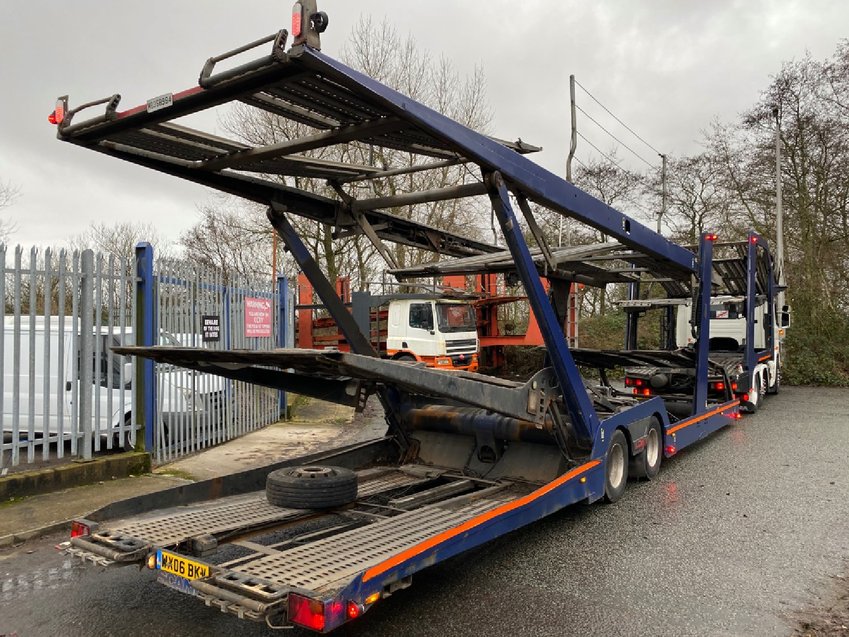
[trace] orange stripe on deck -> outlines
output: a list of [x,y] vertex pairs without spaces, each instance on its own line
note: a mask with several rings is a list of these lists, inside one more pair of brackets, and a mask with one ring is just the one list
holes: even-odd
[[772,355],[770,353],[759,358],[759,362],[761,362],[770,358],[771,358]]
[[533,492],[471,519],[458,526],[443,532],[416,545],[365,571],[362,582],[366,582],[380,575],[394,567],[440,544],[472,529],[486,522],[530,503],[542,496],[600,464],[601,460],[596,459],[577,467]]
[[741,403],[738,399],[730,402],[702,415],[682,422],[671,428],[667,431],[667,434],[672,434],[681,429],[697,423],[718,413],[735,407]]

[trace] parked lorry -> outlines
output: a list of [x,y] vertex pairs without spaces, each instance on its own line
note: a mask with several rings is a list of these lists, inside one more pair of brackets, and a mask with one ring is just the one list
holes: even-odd
[[[140,106],[119,112],[117,95],[105,100],[105,113],[83,120],[63,97],[52,115],[60,140],[265,204],[271,223],[348,341],[350,352],[324,350],[218,351],[197,348],[123,347],[115,350],[361,408],[371,395],[383,408],[388,429],[384,438],[112,506],[74,524],[65,552],[103,566],[138,565],[213,608],[275,627],[298,626],[326,633],[362,616],[393,592],[411,585],[414,574],[578,502],[616,501],[624,495],[629,479],[656,477],[663,460],[735,420],[740,400],[708,392],[713,235],[702,235],[697,251],[679,246],[523,157],[525,145],[490,138],[464,126],[320,52],[320,35],[328,21],[311,0],[295,3],[291,48],[286,30],[207,61],[197,87],[156,97]],[[379,357],[289,221],[294,214],[368,237],[380,251],[387,240],[440,253],[442,261],[503,259],[508,252],[540,328],[547,352],[546,366],[522,383],[465,372],[448,373]],[[695,298],[695,343],[686,353],[669,356],[690,361],[694,371],[694,395],[687,413],[672,412],[663,397],[639,398],[582,375],[578,363],[604,369],[633,363],[633,354],[569,349],[564,332],[567,295],[547,295],[539,276],[557,286],[656,283],[672,298]],[[236,100],[306,126],[299,139],[254,146],[189,127],[174,120]],[[390,210],[414,203],[487,196],[502,231],[502,248],[393,215]],[[590,226],[611,238],[611,242],[552,254],[535,220],[537,206]],[[363,186],[397,176],[461,165],[460,182],[445,188],[362,198]],[[415,165],[363,165],[328,159],[331,149],[349,144],[397,149],[416,159]],[[216,72],[218,65],[257,47],[268,47],[262,57]],[[312,190],[312,184],[330,182],[336,187],[337,199]],[[527,221],[527,240],[515,208]]]
[[[779,288],[774,259],[764,238],[752,230],[745,241],[723,243],[716,247],[725,253],[724,258],[714,260],[713,290],[709,308],[710,326],[709,351],[714,371],[708,377],[708,390],[712,395],[738,397],[744,411],[753,413],[762,405],[768,394],[777,394],[780,388],[780,373],[783,360],[783,337],[790,324],[789,307],[777,305]],[[661,309],[667,312],[662,339],[670,350],[692,347],[696,339],[693,325],[697,320],[691,299],[656,299],[631,299],[620,303],[629,315],[628,328],[633,333],[630,338],[626,336],[626,348],[636,343],[636,328],[639,315],[653,309]],[[672,401],[690,401],[693,395],[694,377],[692,367],[671,368],[643,365],[626,369],[625,383],[636,396],[661,395]]]
[[[475,306],[460,294],[445,292],[371,294],[366,291],[355,292],[349,296],[343,279],[337,282],[337,289],[342,288],[341,301],[346,302],[350,298],[351,312],[360,329],[381,357],[408,362],[421,362],[428,366],[446,370],[477,371],[480,342],[478,337]],[[296,306],[296,345],[303,348],[332,349],[350,352],[350,345],[332,316],[326,315],[323,305],[312,304],[312,287],[303,275],[299,278],[299,302]]]

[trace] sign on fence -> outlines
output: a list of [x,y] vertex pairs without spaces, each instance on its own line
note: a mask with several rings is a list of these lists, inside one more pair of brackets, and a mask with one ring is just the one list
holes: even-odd
[[218,342],[220,339],[220,316],[216,315],[202,315],[202,342]]
[[272,300],[268,299],[253,297],[245,297],[244,301],[245,307],[245,337],[271,337],[272,333],[273,311]]

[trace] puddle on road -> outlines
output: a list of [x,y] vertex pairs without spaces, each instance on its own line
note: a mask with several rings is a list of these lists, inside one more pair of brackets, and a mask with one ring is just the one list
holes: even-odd
[[84,566],[79,559],[74,559],[69,556],[63,559],[60,565],[44,569],[38,569],[32,572],[14,575],[4,573],[0,582],[0,602],[12,601],[26,596],[34,592],[63,588],[77,580]]

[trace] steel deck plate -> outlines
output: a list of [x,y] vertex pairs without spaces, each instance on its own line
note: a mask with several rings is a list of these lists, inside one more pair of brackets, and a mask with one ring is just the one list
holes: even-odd
[[309,544],[282,551],[277,555],[266,556],[231,569],[237,572],[252,576],[277,585],[299,587],[321,593],[332,588],[334,584],[343,583],[358,573],[418,544],[423,541],[495,508],[516,496],[504,494],[501,498],[497,496],[473,501],[460,508],[449,508],[442,505],[428,506]]
[[[201,534],[220,535],[252,527],[263,526],[304,515],[305,510],[284,508],[271,505],[267,502],[264,490],[244,495],[226,497],[214,502],[206,502],[161,512],[155,515],[119,521],[108,529],[114,535],[129,536],[160,547],[174,546],[183,541]],[[358,498],[365,498],[385,491],[414,485],[430,479],[396,470],[387,473],[368,477],[358,486]]]

